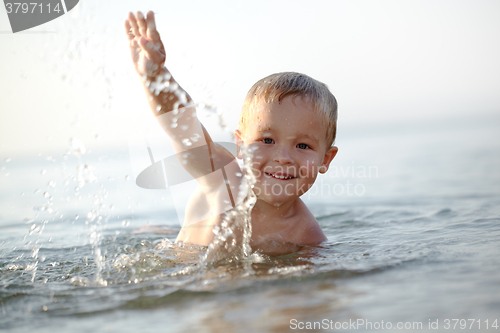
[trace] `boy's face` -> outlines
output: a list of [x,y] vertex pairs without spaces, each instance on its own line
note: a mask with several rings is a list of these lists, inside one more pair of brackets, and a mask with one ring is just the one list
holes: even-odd
[[258,198],[274,205],[278,205],[297,198],[306,192],[313,184],[319,172],[324,173],[337,152],[337,147],[327,147],[326,140],[326,127],[323,117],[313,110],[313,104],[299,96],[287,96],[280,103],[276,102],[268,104],[262,102],[253,110],[246,112],[246,124],[241,133],[238,129],[235,134],[239,145],[244,144],[248,145],[253,152],[252,163],[252,169],[256,178],[254,190]]

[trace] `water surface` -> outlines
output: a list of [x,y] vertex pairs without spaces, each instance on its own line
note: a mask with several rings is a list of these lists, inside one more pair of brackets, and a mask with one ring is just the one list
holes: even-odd
[[[420,322],[425,332],[430,321],[438,320],[441,330],[447,318],[473,319],[492,322],[499,317],[500,265],[498,241],[500,237],[500,159],[497,120],[434,124],[423,130],[403,129],[339,132],[340,153],[333,164],[339,168],[376,166],[378,172],[366,177],[345,172],[344,176],[319,178],[317,194],[304,197],[329,239],[322,246],[279,257],[255,256],[247,259],[205,266],[199,264],[200,249],[171,246],[180,228],[169,191],[146,191],[134,185],[127,149],[81,155],[2,159],[0,204],[0,328],[15,332],[75,331],[178,332],[193,330],[202,332],[229,331],[278,332],[289,331],[292,323],[328,320],[341,323],[360,319],[374,322]],[[333,192],[333,186],[349,182],[353,186],[359,184],[365,189],[362,195]],[[363,326],[357,331],[372,331]]]

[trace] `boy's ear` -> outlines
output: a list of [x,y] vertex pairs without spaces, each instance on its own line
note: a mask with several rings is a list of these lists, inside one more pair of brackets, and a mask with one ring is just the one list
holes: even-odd
[[243,156],[241,151],[240,146],[243,145],[243,141],[241,137],[242,135],[239,129],[236,129],[234,133],[236,139],[237,151],[237,158],[242,159]]
[[338,147],[334,146],[331,146],[325,154],[322,164],[319,169],[319,172],[322,173],[326,173],[328,169],[331,162],[336,155],[338,151]]

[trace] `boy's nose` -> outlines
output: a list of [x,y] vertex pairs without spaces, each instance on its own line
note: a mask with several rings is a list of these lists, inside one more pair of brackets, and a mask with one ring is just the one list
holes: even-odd
[[281,164],[293,164],[293,159],[286,148],[279,148],[276,153],[273,160]]

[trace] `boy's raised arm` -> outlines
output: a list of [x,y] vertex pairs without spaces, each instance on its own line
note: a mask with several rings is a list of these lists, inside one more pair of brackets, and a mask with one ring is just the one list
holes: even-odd
[[[149,11],[146,18],[141,12],[127,14],[128,18],[125,22],[125,27],[129,42],[132,60],[136,71],[141,77],[150,106],[159,123],[171,138],[176,149],[182,151],[186,145],[182,144],[183,140],[202,135],[203,131],[195,114],[194,107],[190,108],[193,103],[191,97],[178,84],[164,65],[165,59],[165,49],[157,30],[153,11]],[[188,146],[191,148],[205,144],[205,142]]]
[[176,152],[180,153],[197,147],[194,154],[182,154],[186,160],[182,161],[186,170],[195,178],[214,171],[214,158],[231,161],[234,157],[226,150],[213,147],[212,140],[196,116],[196,111],[191,98],[185,90],[181,88],[164,65],[165,59],[165,49],[157,30],[153,11],[148,11],[146,18],[140,11],[135,14],[129,13],[124,25],[129,41],[132,59],[135,69],[142,79],[149,104],[158,122],[172,140]]

